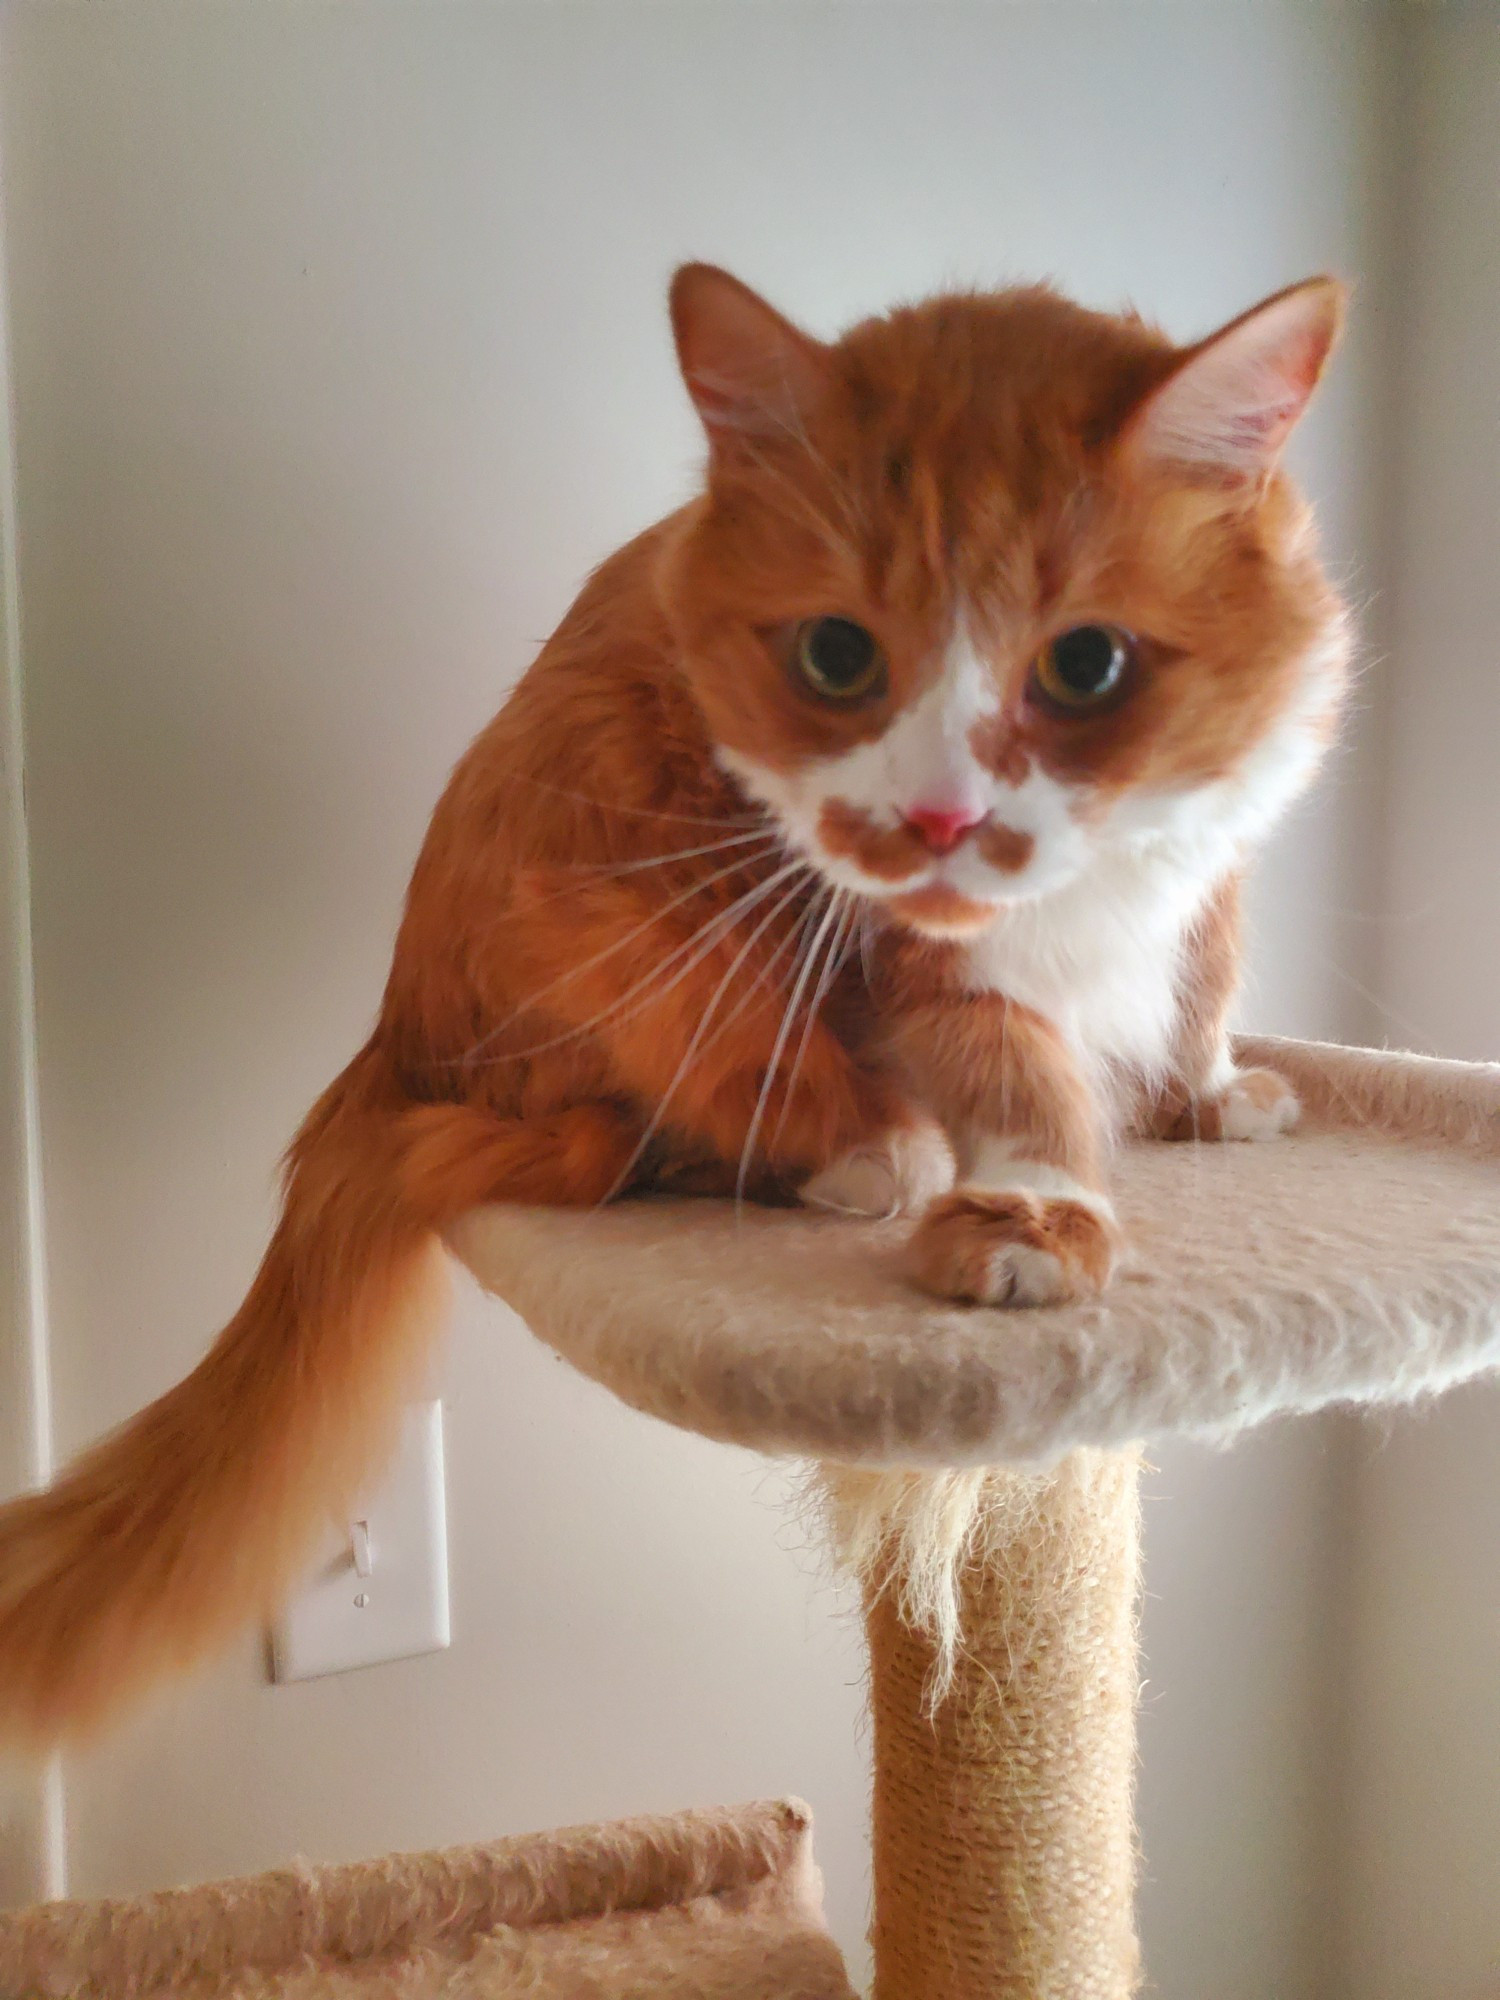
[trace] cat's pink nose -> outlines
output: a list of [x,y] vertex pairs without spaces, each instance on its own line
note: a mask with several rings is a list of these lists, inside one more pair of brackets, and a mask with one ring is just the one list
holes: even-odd
[[905,822],[918,831],[929,849],[936,855],[945,855],[953,850],[970,830],[981,823],[985,813],[970,808],[928,807],[918,805],[909,809],[904,814]]

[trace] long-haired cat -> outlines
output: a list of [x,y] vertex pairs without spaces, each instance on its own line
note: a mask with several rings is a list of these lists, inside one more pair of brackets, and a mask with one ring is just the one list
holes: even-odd
[[1321,278],[1276,295],[1202,343],[1180,349],[1139,319],[1086,311],[1045,288],[937,297],[818,342],[722,270],[694,264],[676,274],[670,306],[682,372],[709,439],[704,491],[605,562],[451,779],[418,860],[377,1026],[292,1144],[282,1216],[245,1303],[193,1373],[41,1491],[0,1510],[0,1737],[37,1743],[75,1731],[278,1602],[326,1526],[381,1464],[401,1401],[443,1316],[443,1227],[479,1202],[593,1205],[647,1187],[813,1201],[838,1210],[912,1213],[908,1270],[928,1293],[995,1306],[1046,1305],[1104,1287],[1122,1247],[1105,1180],[1110,1143],[1125,1128],[1250,1139],[1289,1125],[1297,1104],[1278,1077],[1235,1071],[1223,1025],[1237,976],[1236,889],[1248,855],[1312,772],[1332,731],[1346,666],[1345,618],[1320,568],[1310,516],[1277,459],[1321,372],[1342,318],[1341,288]]

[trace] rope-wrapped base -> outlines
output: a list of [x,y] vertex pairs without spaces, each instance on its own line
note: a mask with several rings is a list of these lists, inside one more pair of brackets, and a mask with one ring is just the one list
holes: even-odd
[[1047,1475],[987,1474],[982,1511],[958,1575],[960,1634],[948,1688],[933,1710],[928,1699],[943,1667],[935,1638],[903,1620],[900,1577],[888,1571],[867,1588],[875,1767],[873,1792],[875,2000],[1126,2000],[1138,1990],[1139,1958],[1133,1923],[1135,1845],[1132,1807],[1137,1679],[1135,1618],[1139,1568],[1138,1454],[1083,1451]]

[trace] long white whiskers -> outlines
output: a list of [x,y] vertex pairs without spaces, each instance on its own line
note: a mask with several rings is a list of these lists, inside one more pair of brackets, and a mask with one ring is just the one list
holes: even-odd
[[[754,852],[737,857],[721,869],[715,870],[669,899],[640,924],[592,957],[572,967],[519,1004],[463,1056],[450,1059],[449,1066],[467,1066],[511,1024],[539,1001],[558,991],[575,979],[603,963],[651,929],[658,922],[708,887],[730,876],[760,856]],[[777,845],[774,837],[768,837],[767,854]]]
[[759,813],[740,816],[693,815],[656,808],[639,808],[599,799],[545,781],[524,770],[512,768],[505,771],[505,776],[551,794],[602,812],[694,825],[711,826],[752,825],[762,817]]
[[831,935],[824,962],[807,1009],[805,1021],[784,1090],[782,1107],[768,1145],[768,1151],[774,1153],[787,1119],[792,1096],[820,1009],[842,964],[845,941],[855,914],[849,891],[839,890],[834,897],[840,911],[837,924]]
[[753,1001],[757,993],[771,981],[783,957],[791,948],[795,965],[795,952],[810,926],[822,913],[831,890],[821,887],[809,901],[807,907],[791,926],[764,966],[719,1024],[705,1046],[705,1052],[726,1032]]
[[874,969],[875,934],[873,912],[867,909],[861,912],[859,923],[859,948],[863,978],[866,988],[870,990]]
[[[708,920],[607,1007],[560,1034],[526,1048],[485,1059],[487,1064],[518,1061],[582,1038],[604,1024],[632,1018],[679,985],[707,957],[727,933],[781,883],[795,875],[811,873],[806,863],[788,862],[772,876],[743,893],[724,910]],[[686,960],[663,986],[659,978],[686,956]]]
[[742,1202],[755,1144],[787,1039],[827,931],[839,906],[835,900],[831,898],[806,953],[787,1007],[784,1011],[743,1148],[736,1183],[736,1203]]
[[608,861],[563,863],[540,860],[530,865],[543,873],[575,875],[578,879],[546,896],[527,899],[527,912],[565,901],[578,893],[579,889],[601,879],[611,881],[688,859],[710,856],[740,848],[750,849],[740,858],[745,862],[770,854],[780,845],[780,835],[763,828],[727,840],[665,854],[617,863]]
[[[674,1074],[658,1097],[654,1111],[634,1149],[600,1204],[608,1203],[624,1187],[663,1121],[668,1105],[687,1074],[710,1026],[717,1009],[735,975],[760,938],[781,913],[802,893],[802,884],[796,882],[758,923],[736,953],[707,1004]],[[721,1026],[721,1032],[743,1007],[746,996],[742,996],[734,1011]]]
[[611,877],[628,875],[674,862],[716,854],[761,841],[774,840],[778,837],[770,828],[764,827],[737,834],[723,840],[671,852],[618,863],[607,861],[598,862],[544,863],[536,864],[546,869],[584,874],[602,874]]

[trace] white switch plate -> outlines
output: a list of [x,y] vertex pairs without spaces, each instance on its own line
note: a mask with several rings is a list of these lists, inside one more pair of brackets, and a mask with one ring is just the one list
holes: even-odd
[[[355,1511],[347,1532],[315,1569],[272,1632],[272,1675],[277,1683],[310,1679],[447,1648],[450,1642],[442,1422],[442,1403],[433,1400],[408,1408],[397,1453],[380,1488]],[[368,1575],[359,1575],[355,1561],[355,1522],[366,1524],[368,1536]]]

